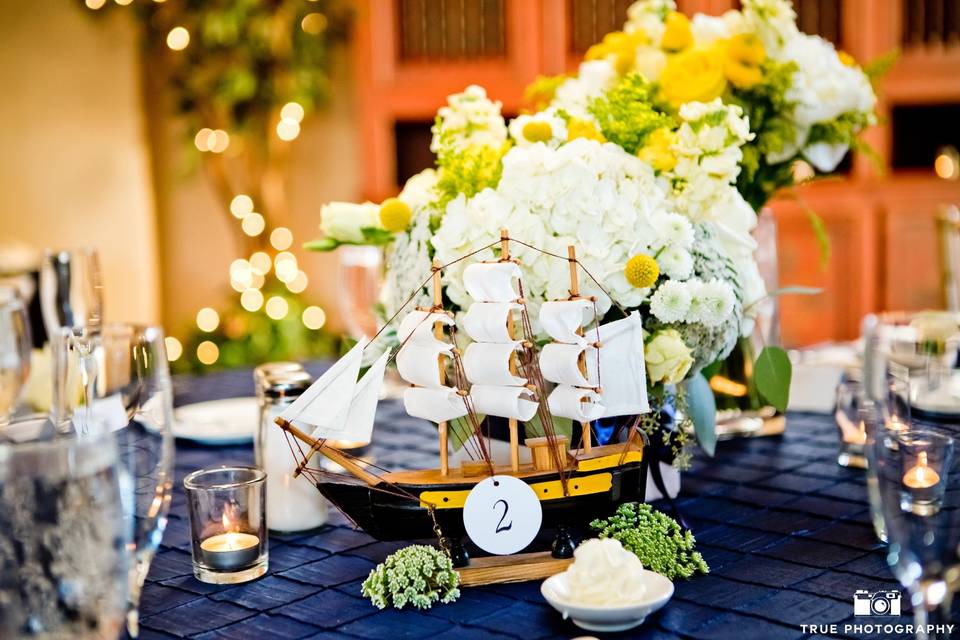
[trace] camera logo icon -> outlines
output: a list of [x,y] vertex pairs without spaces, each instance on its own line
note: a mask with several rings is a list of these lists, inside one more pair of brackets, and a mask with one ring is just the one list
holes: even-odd
[[853,596],[855,616],[901,616],[901,593],[897,590],[887,590],[872,592],[865,590],[857,590]]

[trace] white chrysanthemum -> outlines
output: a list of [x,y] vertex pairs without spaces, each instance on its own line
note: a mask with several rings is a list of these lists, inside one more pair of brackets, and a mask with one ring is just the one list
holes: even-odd
[[701,46],[709,45],[719,40],[727,39],[733,36],[747,32],[748,26],[742,13],[735,10],[729,10],[720,16],[712,16],[702,13],[695,14],[691,20],[691,28],[696,45]]
[[667,323],[684,322],[687,318],[691,303],[691,292],[686,283],[673,280],[668,280],[662,284],[653,295],[650,302],[650,309],[654,316],[662,322]]
[[616,82],[618,75],[612,63],[604,59],[583,62],[579,67],[577,75],[564,81],[557,89],[551,107],[561,109],[571,116],[583,120],[596,121],[588,109],[590,102],[599,97]]
[[687,318],[688,322],[698,322],[708,328],[718,327],[728,320],[734,308],[735,300],[734,292],[729,284],[721,280],[716,279],[706,282],[694,280],[686,282],[690,297],[689,312]]
[[789,0],[743,0],[743,14],[750,31],[756,33],[760,38],[768,55],[776,56],[781,47],[795,37],[799,32],[796,23],[796,15]]
[[431,151],[435,153],[439,152],[443,141],[448,140],[456,147],[464,147],[477,145],[498,147],[507,140],[507,130],[501,112],[502,103],[498,101],[494,102],[489,99],[484,88],[476,85],[470,85],[465,91],[448,97],[448,105],[440,108],[438,114],[439,122],[432,127]]
[[693,260],[691,254],[685,249],[676,246],[672,246],[663,250],[656,259],[661,271],[666,274],[669,278],[676,280],[686,280],[692,275],[693,269]]
[[686,249],[690,248],[694,240],[694,231],[691,222],[683,216],[675,213],[663,213],[654,217],[652,222],[658,238],[658,242],[666,246],[671,246]]
[[629,33],[642,32],[650,42],[659,44],[665,31],[664,21],[669,13],[676,10],[676,3],[672,0],[639,0],[628,7],[627,12],[627,20],[624,26],[624,32]]
[[[533,114],[523,114],[513,119],[508,126],[510,135],[518,146],[528,146],[540,142],[544,143],[548,146],[555,147],[566,141],[567,137],[567,128],[565,120],[556,114],[553,108]],[[532,140],[528,137],[532,133],[536,136],[544,126],[549,127],[549,137],[545,139],[536,139]],[[528,125],[535,125],[529,129]]]

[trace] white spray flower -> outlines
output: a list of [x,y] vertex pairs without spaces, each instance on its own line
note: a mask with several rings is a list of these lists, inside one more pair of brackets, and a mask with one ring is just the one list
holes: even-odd
[[661,322],[670,323],[685,321],[688,315],[691,303],[691,293],[687,283],[672,280],[668,280],[659,287],[652,297],[650,305],[651,311]]
[[698,322],[710,328],[719,326],[725,322],[733,311],[735,300],[734,292],[728,283],[715,279],[707,282],[692,280],[687,283],[691,300],[689,307],[688,322]]
[[677,280],[686,280],[692,275],[693,269],[693,260],[691,254],[686,250],[678,246],[672,246],[663,250],[657,258],[657,262],[663,272],[672,279]]
[[498,147],[507,140],[507,130],[501,112],[502,103],[498,101],[494,102],[489,99],[484,88],[476,85],[470,85],[461,93],[448,96],[448,106],[441,107],[438,111],[439,122],[432,127],[431,151],[435,153],[440,151],[442,143],[447,140],[458,148],[462,148],[476,145]]

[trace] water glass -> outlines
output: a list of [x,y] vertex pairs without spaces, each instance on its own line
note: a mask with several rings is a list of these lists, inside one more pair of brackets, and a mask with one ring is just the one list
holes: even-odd
[[41,267],[40,282],[41,307],[45,327],[49,336],[58,335],[61,328],[92,327],[102,324],[103,290],[98,254],[94,249],[87,248],[74,250],[47,250]]
[[12,287],[0,286],[0,425],[7,423],[17,407],[29,376],[32,340],[26,306],[16,289]]
[[835,420],[838,427],[840,440],[837,461],[841,466],[862,469],[866,468],[867,462],[864,452],[864,445],[867,439],[862,387],[860,381],[847,379],[841,382],[838,386],[836,394]]
[[64,407],[80,431],[93,432],[92,424],[96,424],[110,433],[117,446],[120,464],[130,478],[124,504],[132,518],[134,529],[129,551],[133,557],[130,574],[128,629],[135,636],[138,626],[138,606],[141,589],[164,530],[172,494],[172,390],[162,329],[154,326],[109,322],[96,335],[81,331],[64,337],[55,378],[62,383]]
[[46,416],[19,417],[0,429],[0,608],[0,637],[10,640],[45,638],[111,639],[119,637],[123,627],[127,587],[127,546],[130,534],[130,523],[124,512],[121,488],[125,483],[114,440],[104,433],[96,436],[64,436],[55,429]]
[[338,249],[339,267],[338,282],[340,286],[338,298],[341,303],[341,315],[345,320],[348,334],[355,339],[374,335],[377,330],[377,320],[374,308],[379,298],[382,275],[382,253],[378,247],[366,246],[343,246]]
[[911,428],[896,432],[886,430],[867,449],[872,470],[876,478],[876,491],[871,493],[871,509],[883,522],[889,542],[887,559],[895,575],[911,595],[918,638],[939,637],[938,633],[926,633],[927,625],[938,625],[950,622],[950,608],[960,566],[960,469],[954,438],[928,429]]

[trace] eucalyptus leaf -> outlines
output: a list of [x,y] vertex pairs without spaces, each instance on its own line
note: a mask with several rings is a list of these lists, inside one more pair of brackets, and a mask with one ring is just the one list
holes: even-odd
[[[450,442],[453,452],[457,452],[462,448],[466,441],[473,433],[473,431],[469,421],[461,419],[457,419],[448,425],[448,441]],[[480,424],[485,419],[485,415],[478,415],[477,419]]]
[[694,425],[694,429],[698,442],[705,452],[712,457],[715,452],[717,438],[716,433],[716,404],[713,392],[706,378],[702,374],[698,374],[686,382],[686,389],[687,411]]
[[789,285],[767,292],[765,296],[753,302],[744,309],[744,314],[746,315],[765,300],[786,295],[817,295],[822,293],[823,289],[818,287],[814,287],[799,285]]
[[381,245],[394,241],[394,234],[391,232],[381,228],[375,227],[364,227],[360,229],[364,239],[364,243],[356,243],[358,244]]
[[766,346],[761,352],[756,361],[754,368],[754,378],[757,389],[764,399],[781,412],[785,412],[788,404],[792,371],[792,365],[786,352],[781,348],[773,346]]
[[[552,416],[554,434],[566,436],[568,441],[572,441],[572,436],[573,424],[571,420]],[[539,414],[538,412],[531,420],[524,423],[525,432],[528,437],[536,437],[545,435]]]

